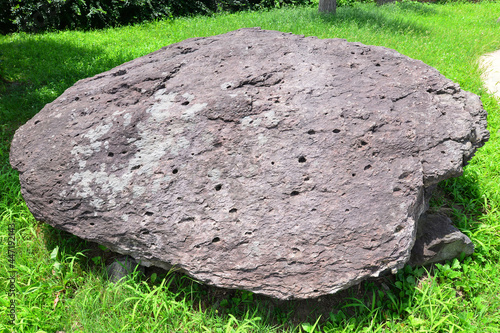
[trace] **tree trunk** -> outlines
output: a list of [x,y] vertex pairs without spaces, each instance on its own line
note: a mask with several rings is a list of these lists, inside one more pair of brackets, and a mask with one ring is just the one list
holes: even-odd
[[336,11],[336,0],[320,0],[319,3],[319,12],[322,13],[335,13]]

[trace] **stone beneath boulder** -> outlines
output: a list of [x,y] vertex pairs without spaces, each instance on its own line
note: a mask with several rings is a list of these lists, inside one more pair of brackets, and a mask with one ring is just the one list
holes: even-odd
[[487,141],[486,115],[478,96],[462,90],[432,67],[386,48],[352,43],[339,39],[321,39],[258,29],[244,29],[217,36],[186,40],[129,62],[94,77],[77,82],[15,133],[10,157],[12,166],[19,170],[23,196],[35,218],[148,264],[168,269],[173,266],[202,282],[220,287],[244,289],[281,299],[310,298],[335,292],[385,272],[398,270],[409,261],[416,234],[416,222],[428,206],[428,189],[443,179],[459,176],[476,149]]
[[132,258],[128,256],[121,256],[123,257],[116,258],[111,264],[107,265],[107,269],[108,279],[112,282],[116,283],[123,279],[132,275],[136,271],[144,275],[145,270],[144,266],[141,266],[137,261]]
[[459,257],[463,253],[468,256],[474,252],[474,245],[468,237],[453,226],[452,222],[448,216],[436,214],[423,214],[419,220],[416,241],[412,250],[412,256],[409,264],[413,266],[419,266],[442,262]]

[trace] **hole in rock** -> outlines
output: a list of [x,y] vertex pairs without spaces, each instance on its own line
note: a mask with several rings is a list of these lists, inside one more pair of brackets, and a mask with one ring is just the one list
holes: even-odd
[[178,169],[176,168],[172,170],[173,175],[174,174],[177,174],[178,173]]
[[371,165],[366,165],[364,168],[364,170],[367,170],[371,168]]
[[151,216],[155,213],[152,212],[149,212],[149,211],[144,214],[147,216]]
[[37,121],[36,120],[34,124],[36,125],[41,122],[38,120]]
[[108,157],[113,157],[114,155],[114,153],[110,152],[108,153]]
[[215,190],[218,191],[220,191],[222,187],[222,186],[223,185],[219,184],[215,186]]
[[128,152],[126,151],[122,151],[121,154],[126,154]]
[[307,175],[304,179],[304,181],[306,181],[310,180],[310,179]]
[[362,142],[360,142],[362,146],[364,146],[368,144],[369,143],[363,140],[360,141]]
[[352,177],[355,177],[356,175],[356,173],[352,173]]
[[393,192],[397,192],[402,190],[398,187],[394,187],[393,190]]
[[182,197],[177,197],[177,200],[182,200]]
[[229,213],[236,213],[237,211],[237,209],[235,208],[233,208],[229,210]]
[[307,132],[309,135],[314,135],[316,133],[315,130],[312,129]]
[[349,209],[345,209],[345,212],[349,212]]
[[144,235],[145,235],[149,234],[149,230],[145,229],[143,229],[139,232]]
[[189,101],[185,101],[180,104],[182,105],[189,105],[190,102]]
[[307,161],[305,157],[304,156],[300,156],[298,160],[300,162],[298,163],[303,163]]
[[49,202],[47,203],[52,204],[53,202],[53,200],[49,200]]
[[272,165],[276,164],[274,163],[276,162],[271,162]]
[[334,128],[333,133],[339,133],[340,131],[340,129],[335,129]]
[[216,243],[220,241],[220,238],[218,237],[216,237],[212,239],[212,243]]
[[290,195],[293,196],[295,196],[299,194],[299,192],[297,191],[292,191]]
[[137,165],[133,167],[132,166],[131,170],[136,170],[140,168],[141,166],[142,165]]
[[251,231],[247,231],[246,233],[245,231],[245,235],[250,235],[253,233]]
[[398,225],[395,230],[396,233],[402,230],[403,230],[404,226],[403,228],[403,225]]
[[96,225],[92,222],[89,224],[92,226]]

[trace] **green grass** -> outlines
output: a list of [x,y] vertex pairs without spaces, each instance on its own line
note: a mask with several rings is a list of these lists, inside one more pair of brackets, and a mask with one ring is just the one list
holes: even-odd
[[[321,330],[327,332],[500,332],[500,175],[499,102],[485,92],[481,84],[477,60],[480,55],[500,48],[500,24],[495,23],[500,13],[500,3],[490,2],[436,5],[406,2],[379,8],[370,4],[339,8],[336,16],[319,16],[314,8],[287,8],[276,10],[180,19],[91,32],[62,32],[37,35],[17,34],[0,37],[0,248],[0,284],[4,291],[9,289],[7,252],[8,224],[16,224],[16,256],[17,320],[15,328],[8,323],[9,296],[0,292],[0,332],[151,332],[309,332]],[[17,174],[8,165],[9,145],[15,130],[79,79],[94,75],[166,45],[191,37],[215,35],[239,28],[253,26],[326,38],[342,38],[367,44],[386,46],[431,65],[467,90],[480,95],[487,111],[491,140],[476,155],[461,177],[443,183],[433,205],[447,210],[458,227],[476,243],[475,255],[426,270],[406,268],[395,275],[368,282],[333,296],[308,301],[278,302],[246,292],[221,290],[204,286],[176,273],[150,272],[145,280],[134,278],[118,285],[107,283],[101,264],[110,255],[94,245],[35,221],[22,198]]]

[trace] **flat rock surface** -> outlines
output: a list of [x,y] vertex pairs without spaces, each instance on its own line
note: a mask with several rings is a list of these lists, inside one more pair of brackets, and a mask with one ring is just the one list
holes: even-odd
[[35,218],[139,260],[144,264],[178,268],[196,279],[219,287],[244,289],[282,299],[307,298],[333,293],[383,272],[401,268],[408,261],[415,239],[417,218],[426,210],[428,199],[425,188],[449,177],[459,176],[476,149],[487,140],[486,114],[477,95],[464,91],[433,68],[386,48],[352,43],[339,39],[319,39],[257,29],[244,29],[213,37],[188,39],[76,83],[15,133],[10,157],[12,166],[19,170],[23,196]]

